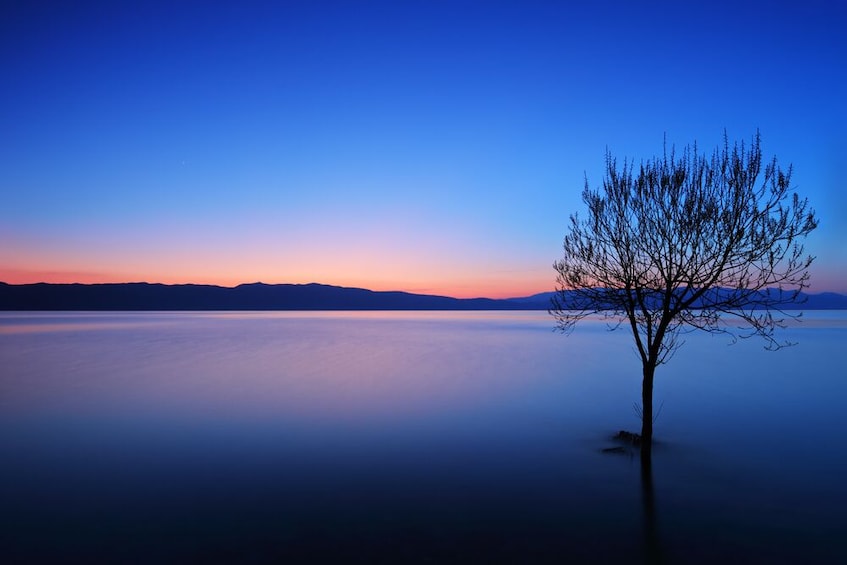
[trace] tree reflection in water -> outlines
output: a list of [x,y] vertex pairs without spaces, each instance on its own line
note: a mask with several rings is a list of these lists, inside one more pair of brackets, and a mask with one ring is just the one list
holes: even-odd
[[642,497],[644,516],[644,550],[645,564],[658,564],[663,563],[658,531],[652,470],[652,458],[650,452],[641,450],[640,457]]

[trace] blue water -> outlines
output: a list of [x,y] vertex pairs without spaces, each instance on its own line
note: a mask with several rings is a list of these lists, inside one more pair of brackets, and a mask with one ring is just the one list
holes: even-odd
[[672,563],[847,563],[847,445],[843,439],[847,422],[847,312],[813,312],[781,334],[799,344],[776,352],[764,351],[761,342],[749,340],[730,346],[726,337],[694,333],[668,365],[658,368],[655,395],[659,413],[651,474],[644,473],[637,454],[603,454],[616,430],[640,428],[632,404],[640,399],[640,365],[625,331],[609,332],[602,321],[585,321],[570,337],[555,333],[549,315],[538,312],[380,313],[0,313],[0,558],[4,562],[363,562]]

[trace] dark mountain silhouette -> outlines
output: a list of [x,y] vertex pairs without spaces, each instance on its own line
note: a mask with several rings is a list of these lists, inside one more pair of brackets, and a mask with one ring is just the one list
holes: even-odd
[[[548,310],[553,292],[511,299],[491,299],[485,298],[463,299],[441,296],[415,294],[397,291],[389,292],[316,284],[243,284],[233,288],[196,284],[173,285],[142,283],[82,284],[49,284],[45,283],[13,285],[0,282],[0,310],[246,310]],[[790,306],[795,309],[847,309],[847,296],[833,293],[803,295],[806,303]]]
[[142,283],[86,284],[51,284],[43,283],[20,285],[0,284],[0,310],[484,310],[521,309],[508,301],[483,298],[465,299],[400,292],[379,292],[357,288],[349,288],[317,284],[243,284],[233,288],[196,284],[173,285]]

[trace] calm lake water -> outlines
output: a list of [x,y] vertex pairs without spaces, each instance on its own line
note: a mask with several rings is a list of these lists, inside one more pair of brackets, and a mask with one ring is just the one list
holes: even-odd
[[694,333],[669,364],[658,368],[655,395],[658,415],[651,477],[643,476],[637,455],[603,453],[617,429],[640,429],[632,404],[640,399],[640,364],[625,331],[609,332],[602,321],[586,321],[567,337],[553,332],[553,320],[544,312],[488,312],[288,313],[0,313],[0,559],[4,562],[335,562],[696,563],[847,563],[847,312],[810,312],[782,335],[800,344],[775,352],[764,351],[762,341],[745,340],[730,346],[726,337]]

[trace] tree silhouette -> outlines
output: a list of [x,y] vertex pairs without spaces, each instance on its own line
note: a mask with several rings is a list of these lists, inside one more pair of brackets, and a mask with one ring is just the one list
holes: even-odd
[[[653,384],[656,367],[668,361],[683,342],[680,335],[695,330],[728,334],[734,339],[756,335],[765,339],[767,350],[789,344],[775,339],[775,329],[784,327],[786,314],[781,307],[799,300],[802,289],[808,286],[811,256],[805,255],[802,241],[818,224],[808,201],[789,191],[792,168],[782,171],[775,158],[763,165],[760,135],[757,131],[748,148],[744,142],[730,144],[725,132],[723,146],[715,149],[710,158],[698,151],[697,145],[685,147],[679,155],[665,145],[662,156],[641,163],[637,168],[626,159],[621,167],[607,149],[602,188],[591,189],[586,178],[582,199],[588,208],[587,218],[570,215],[570,228],[563,241],[564,257],[554,263],[558,290],[550,310],[560,330],[567,333],[584,317],[598,313],[612,322],[612,328],[630,327],[642,365],[641,450],[650,454],[653,431]],[[727,324],[730,316],[741,322],[737,327]]]

